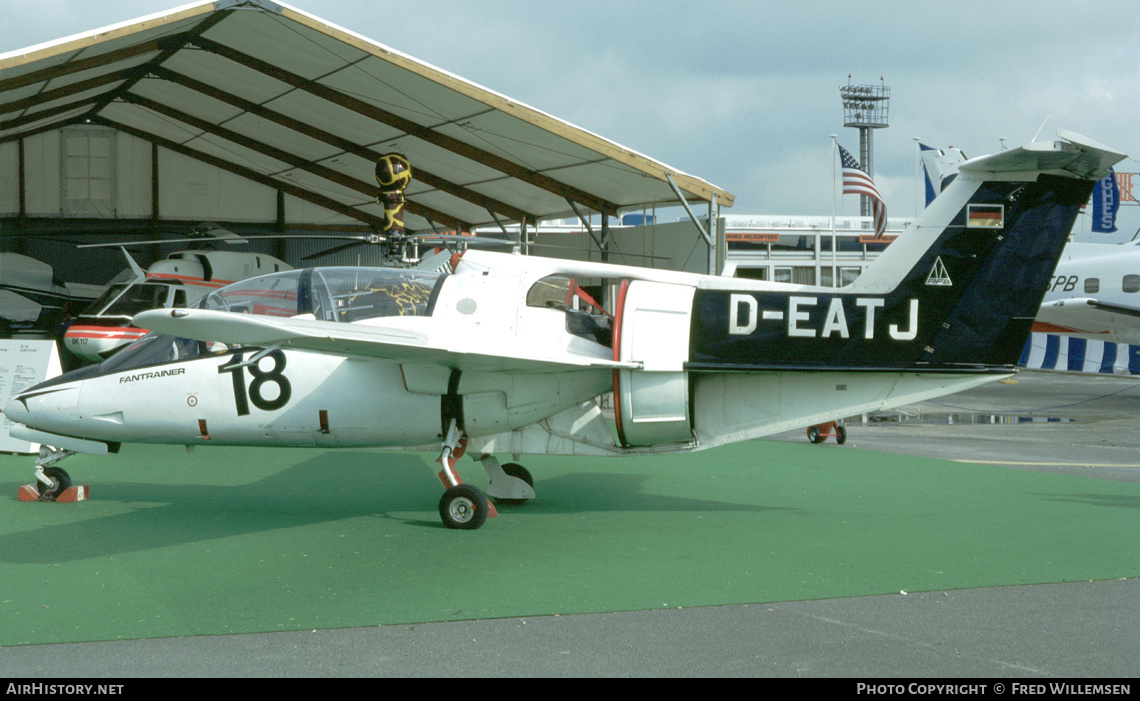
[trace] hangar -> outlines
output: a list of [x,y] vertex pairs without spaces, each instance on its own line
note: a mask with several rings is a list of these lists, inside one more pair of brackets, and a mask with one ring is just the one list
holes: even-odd
[[[60,274],[81,282],[105,283],[106,268],[123,262],[114,252],[74,257],[73,247],[48,241],[81,233],[102,240],[153,239],[209,221],[243,233],[262,232],[311,236],[364,235],[376,232],[384,221],[372,172],[382,153],[401,152],[414,166],[415,178],[406,193],[405,223],[410,232],[470,231],[477,227],[514,225],[525,234],[552,217],[577,217],[595,223],[586,239],[595,251],[608,249],[609,217],[629,210],[684,205],[692,217],[687,233],[704,238],[710,268],[716,236],[699,221],[717,221],[719,208],[731,206],[735,196],[702,180],[562,120],[290,6],[266,0],[222,0],[191,5],[0,55],[0,246],[66,266]],[[286,239],[255,243],[290,262],[333,246],[329,240]],[[379,250],[355,250],[350,262],[380,263]],[[155,258],[168,248],[152,247]]]

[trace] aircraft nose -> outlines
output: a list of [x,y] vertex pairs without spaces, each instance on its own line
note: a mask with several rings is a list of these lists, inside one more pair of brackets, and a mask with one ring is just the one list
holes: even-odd
[[28,410],[18,398],[12,398],[3,406],[2,413],[4,418],[17,423],[24,423],[28,416]]

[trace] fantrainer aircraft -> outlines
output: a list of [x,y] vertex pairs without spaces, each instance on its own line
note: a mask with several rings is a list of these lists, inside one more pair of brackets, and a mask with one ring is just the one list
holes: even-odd
[[[134,321],[154,332],[105,362],[61,376],[18,395],[3,408],[15,437],[43,444],[36,475],[43,493],[59,491],[70,479],[54,464],[75,451],[111,453],[123,442],[263,446],[369,446],[439,450],[445,490],[438,509],[448,527],[477,529],[494,510],[493,501],[533,499],[533,480],[524,467],[500,464],[494,454],[643,455],[694,451],[957,392],[1011,375],[1079,207],[1088,200],[1093,184],[1122,154],[1064,131],[1056,142],[1036,143],[963,163],[957,179],[857,281],[841,289],[772,283],[593,263],[471,251],[456,259],[451,274],[391,269],[315,268],[259,277],[210,293],[197,308],[144,312]],[[464,450],[480,461],[491,479],[486,493],[461,481],[453,466]],[[587,281],[617,288],[612,318],[581,290]],[[615,396],[616,440],[596,400],[609,391]]]

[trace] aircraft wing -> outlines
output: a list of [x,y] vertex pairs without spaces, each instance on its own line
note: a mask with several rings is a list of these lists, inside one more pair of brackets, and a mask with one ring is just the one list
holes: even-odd
[[1056,328],[1034,329],[1063,333],[1102,337],[1105,341],[1135,343],[1140,336],[1140,308],[1103,302],[1091,297],[1059,299],[1043,303],[1040,308],[1035,320],[1039,324],[1043,324]]
[[332,322],[195,309],[164,309],[141,312],[132,321],[138,327],[183,338],[260,347],[278,346],[312,351],[414,362],[418,364],[431,363],[463,370],[483,370],[503,372],[551,372],[597,368],[640,368],[640,363],[623,362],[566,351],[537,351],[533,346],[511,343],[512,339],[472,337],[468,334],[440,334],[429,317],[385,317],[381,325]]

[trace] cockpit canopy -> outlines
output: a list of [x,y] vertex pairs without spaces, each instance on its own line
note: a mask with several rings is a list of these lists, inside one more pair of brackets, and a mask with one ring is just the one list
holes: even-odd
[[309,315],[318,320],[347,323],[375,317],[430,315],[433,293],[443,275],[435,272],[382,268],[333,267],[298,270],[261,276],[229,285],[206,296],[200,304],[203,309],[286,317]]
[[[276,273],[237,282],[215,291],[200,299],[194,306],[204,309],[282,317],[297,317],[345,323],[376,317],[430,315],[435,292],[444,277],[441,273],[398,269],[345,267],[341,268],[317,268]],[[97,370],[85,369],[77,372],[104,374],[234,351],[225,344],[194,341],[150,333],[105,361]]]

